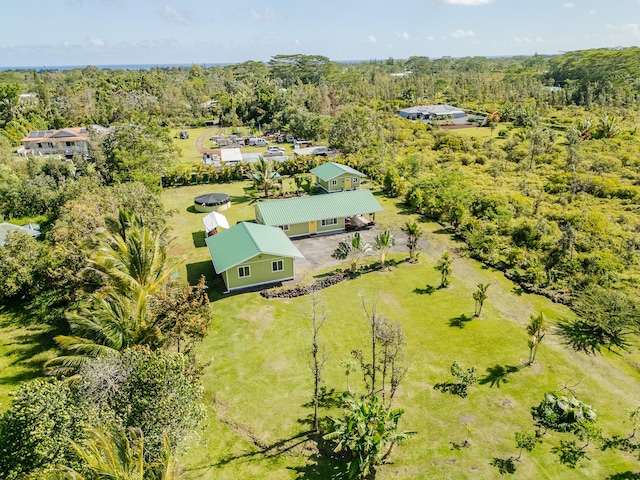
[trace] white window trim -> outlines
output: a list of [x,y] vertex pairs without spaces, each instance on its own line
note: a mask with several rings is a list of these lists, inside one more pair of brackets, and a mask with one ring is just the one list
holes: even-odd
[[[280,272],[284,271],[284,260],[280,259],[281,260],[273,260],[272,263],[272,273]],[[277,269],[276,267],[278,263],[280,263],[282,267],[283,268]]]
[[353,177],[352,181],[354,182],[352,183],[358,183],[359,180],[358,177]]
[[284,231],[289,231],[290,229],[290,225],[286,224],[288,225],[281,225],[278,227]]
[[332,179],[334,180],[331,180],[331,186],[336,186],[338,185],[338,181],[336,179]]
[[321,226],[329,226],[336,225],[338,224],[338,220],[337,218],[333,218],[331,219],[322,219],[321,224]]
[[[251,277],[251,267],[248,265],[245,265],[238,267],[238,278],[240,278],[242,279]],[[241,275],[241,271],[245,270],[243,269],[247,269],[248,270],[248,274],[246,275]]]

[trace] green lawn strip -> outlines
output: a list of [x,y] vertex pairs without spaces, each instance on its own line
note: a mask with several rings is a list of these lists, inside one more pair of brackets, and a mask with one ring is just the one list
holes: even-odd
[[[393,453],[393,464],[381,467],[379,478],[497,478],[497,469],[488,463],[495,457],[506,458],[517,453],[513,436],[517,430],[534,430],[529,409],[540,402],[544,393],[569,386],[581,400],[593,405],[599,414],[599,423],[606,433],[623,433],[626,410],[634,407],[640,391],[636,376],[636,355],[606,355],[590,357],[567,349],[556,335],[548,334],[540,347],[537,361],[532,367],[522,367],[528,356],[527,337],[524,327],[532,313],[542,310],[551,322],[572,315],[569,309],[539,296],[524,294],[500,273],[459,255],[462,247],[436,224],[424,222],[426,249],[419,264],[401,264],[387,272],[372,272],[322,291],[321,295],[329,311],[327,322],[321,333],[330,356],[325,373],[326,387],[340,393],[347,385],[340,363],[354,348],[368,349],[367,326],[360,303],[377,293],[379,312],[402,323],[407,340],[407,360],[411,367],[397,395],[396,406],[407,409],[401,426],[418,431],[418,435]],[[211,361],[204,376],[207,403],[226,424],[242,426],[237,433],[247,445],[239,449],[245,453],[255,450],[252,439],[265,446],[291,439],[308,430],[312,381],[307,363],[309,298],[267,301],[254,292],[224,297],[217,292],[213,297],[214,326],[198,351],[201,358]],[[609,473],[636,469],[632,460],[619,453],[591,451],[592,460],[576,471],[560,465],[546,442],[517,464],[519,478],[600,478]],[[189,245],[194,229],[201,229],[199,216],[185,211],[193,196],[209,190],[241,195],[243,183],[165,190],[163,198],[167,207],[181,207],[170,220],[190,262],[210,262],[206,250]],[[245,474],[258,463],[266,469],[261,478],[294,478],[310,453],[296,447],[277,461],[266,453],[253,456],[251,462],[232,462],[217,466],[215,478]],[[433,390],[434,384],[453,380],[448,370],[454,359],[466,367],[477,366],[480,382],[465,400]],[[440,274],[433,268],[442,250],[455,251],[451,287],[426,293],[426,285],[438,286]],[[396,200],[379,197],[386,210],[377,216],[377,224],[395,229],[413,216],[400,214]],[[491,283],[481,319],[471,319],[473,308],[472,292],[479,281]],[[215,446],[185,458],[188,468],[217,460],[226,454]],[[253,217],[248,200],[224,212],[232,223]],[[461,442],[466,436],[469,424],[471,447],[453,451],[451,442]],[[350,380],[355,389],[362,391],[361,374],[353,373]],[[214,437],[218,422],[207,427],[207,435]],[[339,414],[339,409],[322,409],[322,415]],[[310,468],[331,470],[331,465]],[[553,433],[553,443],[563,438]]]
[[11,393],[15,391],[22,382],[43,376],[42,363],[52,356],[52,334],[49,328],[45,326],[31,326],[25,327],[18,324],[18,314],[0,313],[0,412],[6,410],[11,402]]

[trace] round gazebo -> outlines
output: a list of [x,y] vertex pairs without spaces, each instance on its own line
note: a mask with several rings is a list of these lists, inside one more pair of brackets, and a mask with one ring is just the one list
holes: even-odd
[[214,211],[222,211],[231,207],[230,199],[229,195],[221,193],[209,193],[211,194],[206,194],[195,197],[194,204],[196,211],[204,213]]

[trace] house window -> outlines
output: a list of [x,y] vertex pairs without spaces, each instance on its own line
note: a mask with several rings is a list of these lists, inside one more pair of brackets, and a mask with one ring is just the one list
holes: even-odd
[[243,278],[250,277],[251,275],[250,266],[240,266],[242,267],[238,267],[238,276],[239,278]]
[[67,147],[71,147],[74,146],[74,142],[65,142]]
[[284,231],[289,231],[290,227],[289,225],[280,225],[279,228]]
[[336,225],[338,222],[337,218],[333,218],[331,219],[324,219],[321,221],[321,225],[323,226],[327,226]]
[[284,270],[284,265],[283,260],[274,260],[276,261],[272,261],[272,272],[280,272]]
[[353,177],[352,181],[354,182],[352,183],[358,183],[358,177]]
[[337,186],[338,182],[338,181],[334,179],[335,180],[331,180],[331,186]]

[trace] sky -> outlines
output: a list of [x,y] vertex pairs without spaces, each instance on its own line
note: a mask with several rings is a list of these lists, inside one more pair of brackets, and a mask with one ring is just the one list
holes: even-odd
[[278,54],[322,55],[334,60],[406,59],[412,56],[440,57],[495,56],[553,54],[582,49],[640,46],[640,0],[316,0],[265,0],[27,0],[15,1],[3,0],[0,9],[0,67],[31,67],[154,64],[200,64],[237,63],[249,60],[266,61]]

